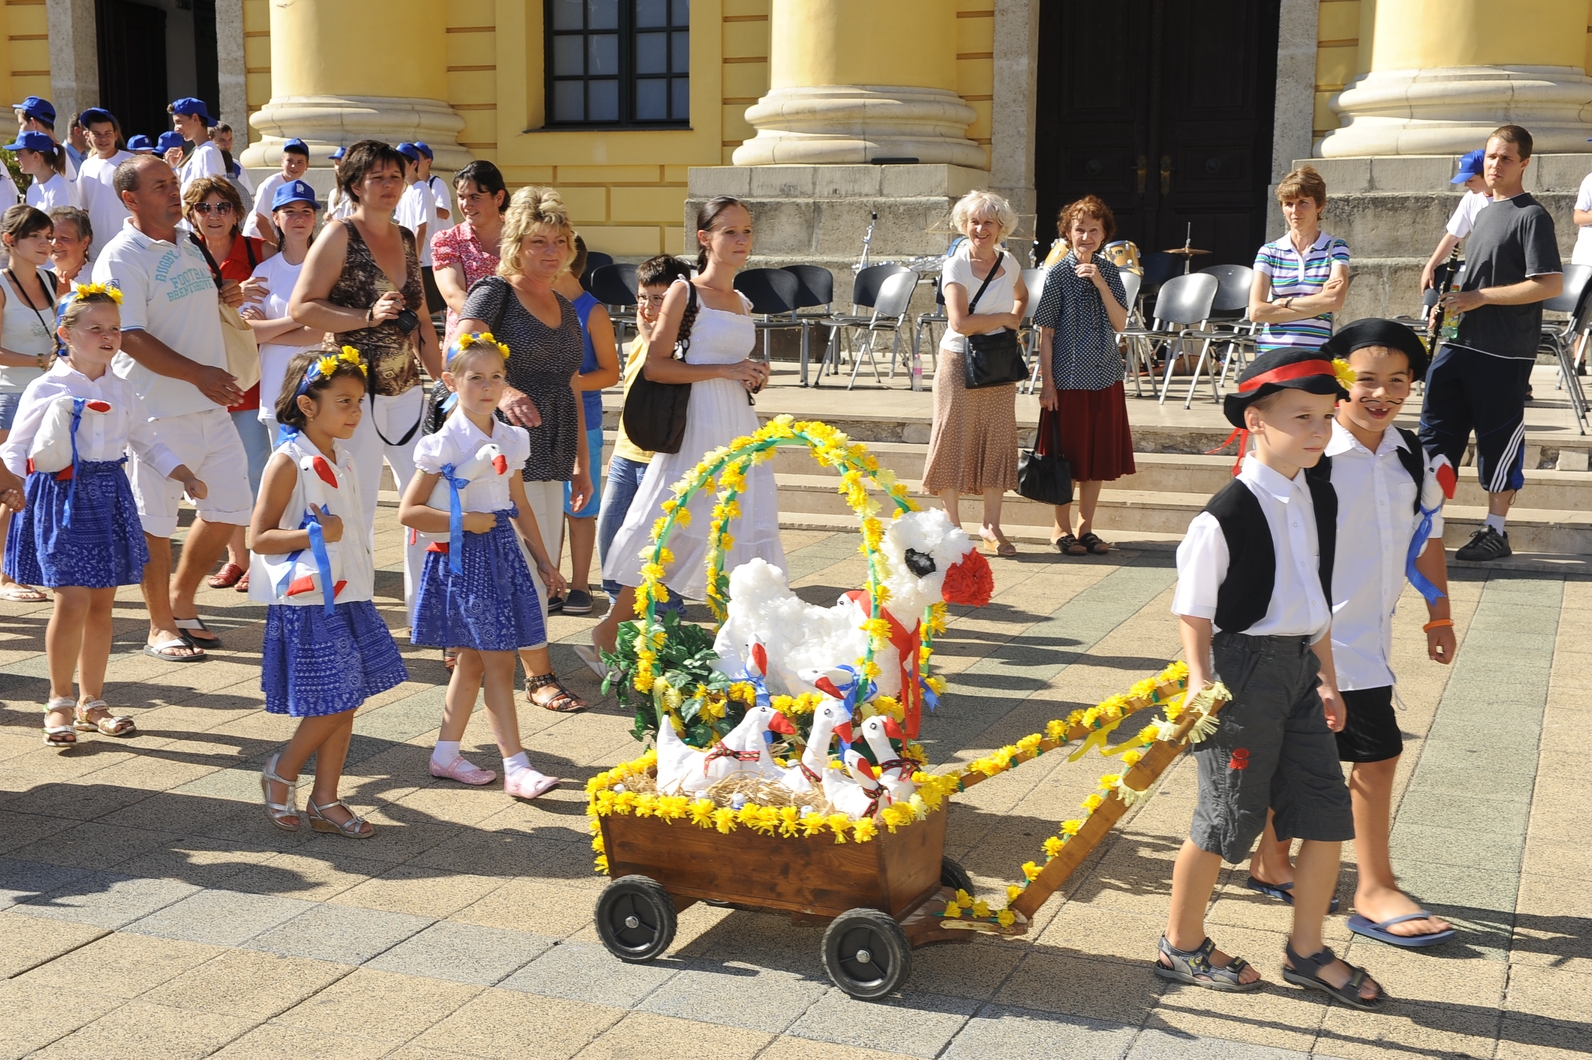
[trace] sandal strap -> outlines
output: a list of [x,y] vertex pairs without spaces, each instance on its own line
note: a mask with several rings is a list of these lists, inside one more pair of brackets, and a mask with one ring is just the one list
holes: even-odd
[[526,691],[529,692],[550,685],[558,685],[558,679],[554,672],[526,677]]

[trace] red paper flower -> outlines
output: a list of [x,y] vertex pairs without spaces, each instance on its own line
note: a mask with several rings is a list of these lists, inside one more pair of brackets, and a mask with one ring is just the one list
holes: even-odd
[[991,598],[994,586],[993,574],[988,563],[980,553],[975,550],[965,554],[962,559],[947,570],[942,591],[943,599],[949,603],[979,607],[986,605]]
[[1233,751],[1229,763],[1229,769],[1242,771],[1247,768],[1249,751],[1245,748],[1238,748]]

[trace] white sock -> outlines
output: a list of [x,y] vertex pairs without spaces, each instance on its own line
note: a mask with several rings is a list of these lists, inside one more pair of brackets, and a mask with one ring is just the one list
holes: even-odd
[[438,741],[430,761],[439,768],[444,769],[451,765],[455,758],[460,757],[460,741]]
[[1485,519],[1485,525],[1492,528],[1501,535],[1505,532],[1505,516],[1501,515],[1489,514]]
[[528,760],[528,752],[522,751],[512,756],[505,757],[503,761],[505,780],[511,779],[520,773],[531,769]]

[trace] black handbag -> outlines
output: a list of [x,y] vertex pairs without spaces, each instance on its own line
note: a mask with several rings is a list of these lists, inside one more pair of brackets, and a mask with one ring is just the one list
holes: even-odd
[[1069,461],[1062,455],[1058,413],[1047,409],[1041,409],[1034,450],[1020,450],[1018,460],[1018,494],[1040,503],[1059,506],[1070,504],[1073,499],[1073,481]]
[[[634,378],[625,397],[622,415],[624,430],[630,441],[642,450],[667,454],[678,453],[683,443],[688,405],[692,383],[661,383],[648,379],[644,367]],[[693,319],[697,304],[697,290],[688,280],[688,307],[672,355],[676,359],[683,360],[690,344],[690,328],[688,322]]]
[[[1028,368],[1019,349],[1016,332],[1012,329],[1006,329],[1001,332],[966,336],[967,351],[964,356],[964,384],[966,389],[978,389],[1023,382],[1029,375]],[[1001,267],[1005,252],[1000,252],[986,277],[969,304],[968,313],[972,316],[978,302]]]

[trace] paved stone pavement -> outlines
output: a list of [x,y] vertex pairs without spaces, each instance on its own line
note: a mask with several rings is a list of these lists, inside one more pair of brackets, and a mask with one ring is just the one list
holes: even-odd
[[[1350,938],[1340,915],[1329,922],[1329,942],[1371,968],[1397,999],[1379,1014],[1354,1012],[1279,982],[1286,908],[1244,890],[1242,867],[1226,873],[1209,915],[1214,936],[1274,980],[1264,992],[1236,997],[1165,985],[1147,967],[1165,915],[1170,864],[1190,816],[1193,774],[1183,762],[1040,913],[1029,938],[919,949],[908,989],[884,1004],[855,1003],[831,987],[818,962],[819,929],[770,915],[696,905],[683,913],[675,950],[654,965],[624,966],[599,947],[590,916],[604,879],[592,874],[580,781],[637,751],[615,702],[569,717],[521,709],[534,764],[573,782],[531,805],[428,777],[425,760],[440,719],[444,673],[434,652],[404,648],[413,679],[360,710],[344,791],[380,830],[371,842],[272,830],[260,811],[257,771],[292,725],[261,710],[257,666],[263,611],[230,591],[205,590],[201,607],[228,647],[205,664],[173,665],[139,655],[143,625],[136,589],[119,595],[109,700],[132,707],[142,733],[131,741],[87,737],[66,755],[39,746],[44,606],[0,606],[0,1056],[178,1059],[191,1056],[315,1058],[572,1057],[1008,1057],[1585,1056],[1592,1041],[1592,889],[1586,887],[1588,778],[1581,752],[1592,584],[1553,576],[1463,570],[1452,586],[1461,651],[1452,673],[1425,661],[1418,606],[1407,606],[1396,622],[1408,749],[1401,770],[1394,856],[1412,890],[1465,929],[1461,940],[1431,952],[1409,952]],[[967,759],[1157,671],[1176,651],[1170,555],[1154,552],[1068,560],[1032,551],[996,563],[997,597],[986,609],[958,615],[939,653],[954,690],[926,728],[936,760]],[[1070,764],[1052,754],[959,796],[949,819],[949,851],[971,870],[982,894],[998,896],[1104,770],[1099,759]],[[787,531],[793,580],[815,601],[861,583],[855,536]],[[382,509],[380,605],[401,626],[396,522]],[[592,620],[554,618],[555,660],[584,694],[597,692],[568,649]],[[496,764],[481,718],[468,733],[479,762]],[[1339,893],[1353,896],[1352,846]]]

